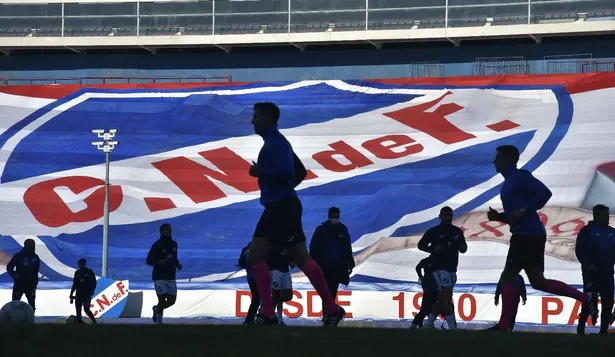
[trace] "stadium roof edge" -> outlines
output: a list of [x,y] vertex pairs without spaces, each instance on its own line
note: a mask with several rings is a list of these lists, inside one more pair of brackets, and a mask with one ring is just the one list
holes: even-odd
[[223,47],[229,49],[233,47],[283,45],[312,45],[374,43],[444,41],[450,41],[456,44],[465,40],[503,39],[510,38],[531,38],[539,42],[541,38],[550,37],[588,35],[603,35],[615,33],[615,21],[603,21],[599,22],[584,22],[472,27],[383,30],[301,33],[294,33],[214,35],[131,36],[67,37],[3,37],[0,49],[7,50],[18,49],[69,48],[79,49],[109,47],[124,48],[131,47],[156,48],[197,46],[202,47]]

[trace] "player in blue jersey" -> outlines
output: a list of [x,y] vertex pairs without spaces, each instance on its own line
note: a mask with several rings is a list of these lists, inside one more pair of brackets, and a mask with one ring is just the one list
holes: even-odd
[[466,253],[467,247],[463,232],[460,228],[452,224],[453,216],[453,210],[447,206],[440,209],[440,224],[427,230],[421,239],[418,244],[418,249],[422,251],[430,253],[433,259],[434,276],[439,291],[437,300],[434,304],[427,321],[424,325],[425,328],[433,328],[436,319],[439,313],[443,314],[450,329],[456,329],[456,321],[453,312],[450,307],[450,302],[452,299],[453,291],[457,278],[456,274],[459,260],[459,253]]
[[152,320],[156,323],[161,324],[163,317],[163,311],[175,304],[177,295],[176,274],[176,269],[182,270],[182,266],[178,259],[178,243],[172,239],[172,228],[170,224],[164,223],[159,227],[160,235],[160,239],[153,243],[146,259],[146,264],[153,266],[152,274],[152,278],[158,299],[158,304],[153,307],[153,315]]
[[96,276],[93,271],[86,266],[86,259],[81,258],[78,262],[79,269],[75,272],[72,286],[70,294],[70,302],[75,303],[77,323],[84,323],[82,319],[82,309],[94,324],[97,322],[90,308],[91,304],[91,300],[94,295],[97,284]]
[[254,324],[278,324],[278,319],[274,313],[271,289],[271,275],[267,263],[271,249],[287,249],[290,258],[306,275],[323,301],[325,307],[323,324],[327,326],[337,326],[344,316],[345,312],[332,298],[323,273],[317,263],[310,258],[302,225],[302,205],[294,188],[307,177],[307,171],[293,151],[291,145],[278,129],[280,110],[273,102],[255,103],[252,123],[256,134],[264,138],[264,144],[258,155],[257,163],[253,163],[249,170],[250,175],[257,178],[261,194],[260,202],[265,208],[256,228],[252,239],[248,263],[252,270],[262,300],[260,312],[254,320]]
[[539,290],[558,295],[565,296],[581,301],[584,305],[584,310],[594,317],[597,313],[597,306],[593,299],[594,293],[583,293],[560,281],[544,279],[544,256],[546,240],[546,231],[539,217],[537,211],[544,207],[552,195],[551,191],[540,181],[533,176],[529,171],[516,168],[520,155],[519,151],[515,146],[505,145],[497,148],[494,163],[497,172],[504,176],[504,182],[501,188],[500,195],[504,211],[500,212],[489,208],[488,217],[489,221],[499,221],[509,225],[512,235],[504,270],[501,276],[502,292],[502,310],[500,319],[498,324],[489,329],[506,331],[510,329],[515,302],[516,291],[515,280],[520,271],[524,270],[533,288]]
[[[584,292],[593,292],[600,295],[602,307],[600,326],[600,334],[607,334],[611,315],[613,310],[614,291],[615,287],[614,281],[615,251],[615,228],[609,226],[609,207],[602,205],[595,205],[593,209],[593,220],[580,230],[576,243],[575,251],[582,268]],[[585,326],[588,316],[588,311],[582,310],[579,316],[579,323],[577,329],[578,334],[585,334]],[[597,304],[597,295],[594,295],[594,303]]]
[[38,277],[40,265],[40,258],[35,252],[35,241],[32,239],[26,239],[22,250],[14,255],[6,267],[8,275],[13,278],[14,282],[12,296],[12,300],[20,300],[25,293],[28,303],[35,312],[36,291],[38,283]]

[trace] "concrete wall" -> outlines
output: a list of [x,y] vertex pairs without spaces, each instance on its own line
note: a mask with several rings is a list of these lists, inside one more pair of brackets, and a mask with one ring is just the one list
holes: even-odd
[[315,79],[349,79],[411,77],[416,74],[413,70],[412,62],[439,60],[444,65],[444,76],[472,75],[475,57],[522,56],[529,60],[530,73],[549,73],[548,65],[542,60],[544,56],[569,54],[592,53],[594,58],[615,60],[615,40],[582,38],[558,40],[540,44],[517,40],[506,40],[479,42],[466,42],[457,48],[444,44],[419,45],[415,48],[389,49],[324,50],[290,51],[213,53],[140,55],[48,55],[10,56],[0,57],[0,77],[75,77],[98,76],[158,76],[231,75],[235,81],[265,81]]

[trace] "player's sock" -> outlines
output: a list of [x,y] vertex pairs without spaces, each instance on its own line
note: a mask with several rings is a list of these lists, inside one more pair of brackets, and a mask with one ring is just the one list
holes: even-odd
[[455,320],[455,316],[453,315],[449,315],[445,317],[445,319],[448,325],[448,329],[457,329],[456,321]]
[[554,280],[545,280],[547,281],[545,292],[551,293],[557,295],[569,297],[585,303],[588,299],[588,295],[572,287],[567,284],[560,281]]
[[437,317],[437,316],[432,313],[430,313],[427,318],[427,320],[423,325],[424,328],[433,328],[434,326],[435,321]]
[[507,330],[510,328],[510,324],[512,316],[514,309],[515,296],[516,292],[516,287],[514,283],[509,285],[503,285],[501,290],[502,294],[502,308],[500,320],[497,326],[501,329]]
[[273,306],[273,300],[271,290],[271,276],[270,271],[266,263],[259,263],[251,267],[254,277],[258,291],[261,297],[261,301],[260,314],[265,317],[270,317],[274,315]]
[[308,278],[315,289],[323,301],[324,309],[324,314],[336,314],[339,310],[339,308],[332,297],[323,273],[321,269],[318,265],[314,260],[310,260],[309,262],[304,265],[301,269]]
[[276,313],[277,313],[278,321],[281,325],[282,324],[283,316],[283,302],[282,304],[281,302],[277,304]]

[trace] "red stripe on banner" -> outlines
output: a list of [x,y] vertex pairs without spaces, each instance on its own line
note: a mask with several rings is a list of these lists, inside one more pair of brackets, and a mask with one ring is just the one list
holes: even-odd
[[0,87],[0,92],[8,94],[38,98],[53,99],[60,99],[83,88],[96,88],[119,89],[141,89],[145,88],[168,89],[197,88],[227,86],[238,86],[253,83],[251,82],[201,82],[199,83],[173,83],[155,84],[151,83],[137,84],[114,84],[82,85],[74,84],[68,85],[21,85]]
[[365,81],[394,85],[409,85],[470,86],[527,85],[564,85],[568,90],[570,94],[585,92],[595,90],[615,87],[615,73],[589,73],[585,74],[527,75],[491,76],[467,76],[436,78],[404,78],[382,79],[369,79]]

